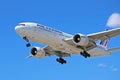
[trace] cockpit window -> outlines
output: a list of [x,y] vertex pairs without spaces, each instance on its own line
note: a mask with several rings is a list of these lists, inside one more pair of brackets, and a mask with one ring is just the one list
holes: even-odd
[[18,24],[18,26],[25,26],[25,24]]

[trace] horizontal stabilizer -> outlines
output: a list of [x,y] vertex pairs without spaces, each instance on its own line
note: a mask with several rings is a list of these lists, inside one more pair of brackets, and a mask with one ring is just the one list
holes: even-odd
[[111,52],[115,51],[120,50],[120,47],[115,48],[109,49],[106,51]]

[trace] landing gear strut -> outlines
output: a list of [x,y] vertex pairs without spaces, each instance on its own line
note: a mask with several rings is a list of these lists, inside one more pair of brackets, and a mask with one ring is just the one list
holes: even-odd
[[90,53],[89,55],[86,51],[84,51],[80,53],[81,55],[85,57],[85,58],[90,57]]
[[29,42],[29,41],[26,36],[22,38],[27,42],[26,47],[30,47],[31,45]]
[[57,58],[56,61],[62,64],[66,64],[67,63],[65,59],[64,61],[64,59],[60,57],[61,58]]

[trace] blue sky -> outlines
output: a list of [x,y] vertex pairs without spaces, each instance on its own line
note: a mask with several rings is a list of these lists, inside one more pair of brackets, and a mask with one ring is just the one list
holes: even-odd
[[[42,59],[30,58],[32,59],[26,59],[26,55],[28,57],[30,48],[26,48],[25,45],[25,41],[16,33],[14,29],[17,24],[21,22],[32,21],[30,22],[35,22],[66,32],[72,34],[80,33],[87,34],[102,31],[106,28],[108,28],[106,25],[107,21],[109,17],[112,13],[120,13],[120,0],[99,0],[101,1],[95,0],[43,0],[1,0],[0,3],[0,20],[1,24],[0,28],[0,35],[1,37],[0,42],[1,46],[0,48],[1,52],[0,59],[0,80],[62,80],[95,80],[119,80],[120,78],[120,55],[120,51],[115,52],[109,56],[103,57],[99,57],[87,59],[85,59],[81,56],[76,55],[70,56],[72,57],[64,58],[69,62],[65,65],[61,65],[54,60],[58,57],[54,56],[50,57],[46,57]],[[119,46],[120,46],[120,36],[110,39],[109,43],[108,48]],[[32,42],[31,42],[33,46],[38,46],[43,47],[43,45],[38,43]]]

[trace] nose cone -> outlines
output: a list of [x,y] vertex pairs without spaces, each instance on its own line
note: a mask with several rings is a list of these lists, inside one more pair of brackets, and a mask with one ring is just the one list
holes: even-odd
[[15,29],[16,33],[20,28],[20,26],[16,26]]
[[20,36],[25,37],[23,36],[28,36],[35,30],[33,29],[35,25],[36,27],[37,25],[37,23],[25,22],[23,23],[19,23],[15,28],[15,30]]
[[21,32],[22,27],[20,26],[16,26],[15,29],[16,32],[19,33]]
[[22,26],[17,26],[16,25],[15,30],[19,35],[23,36],[24,34],[24,27]]

